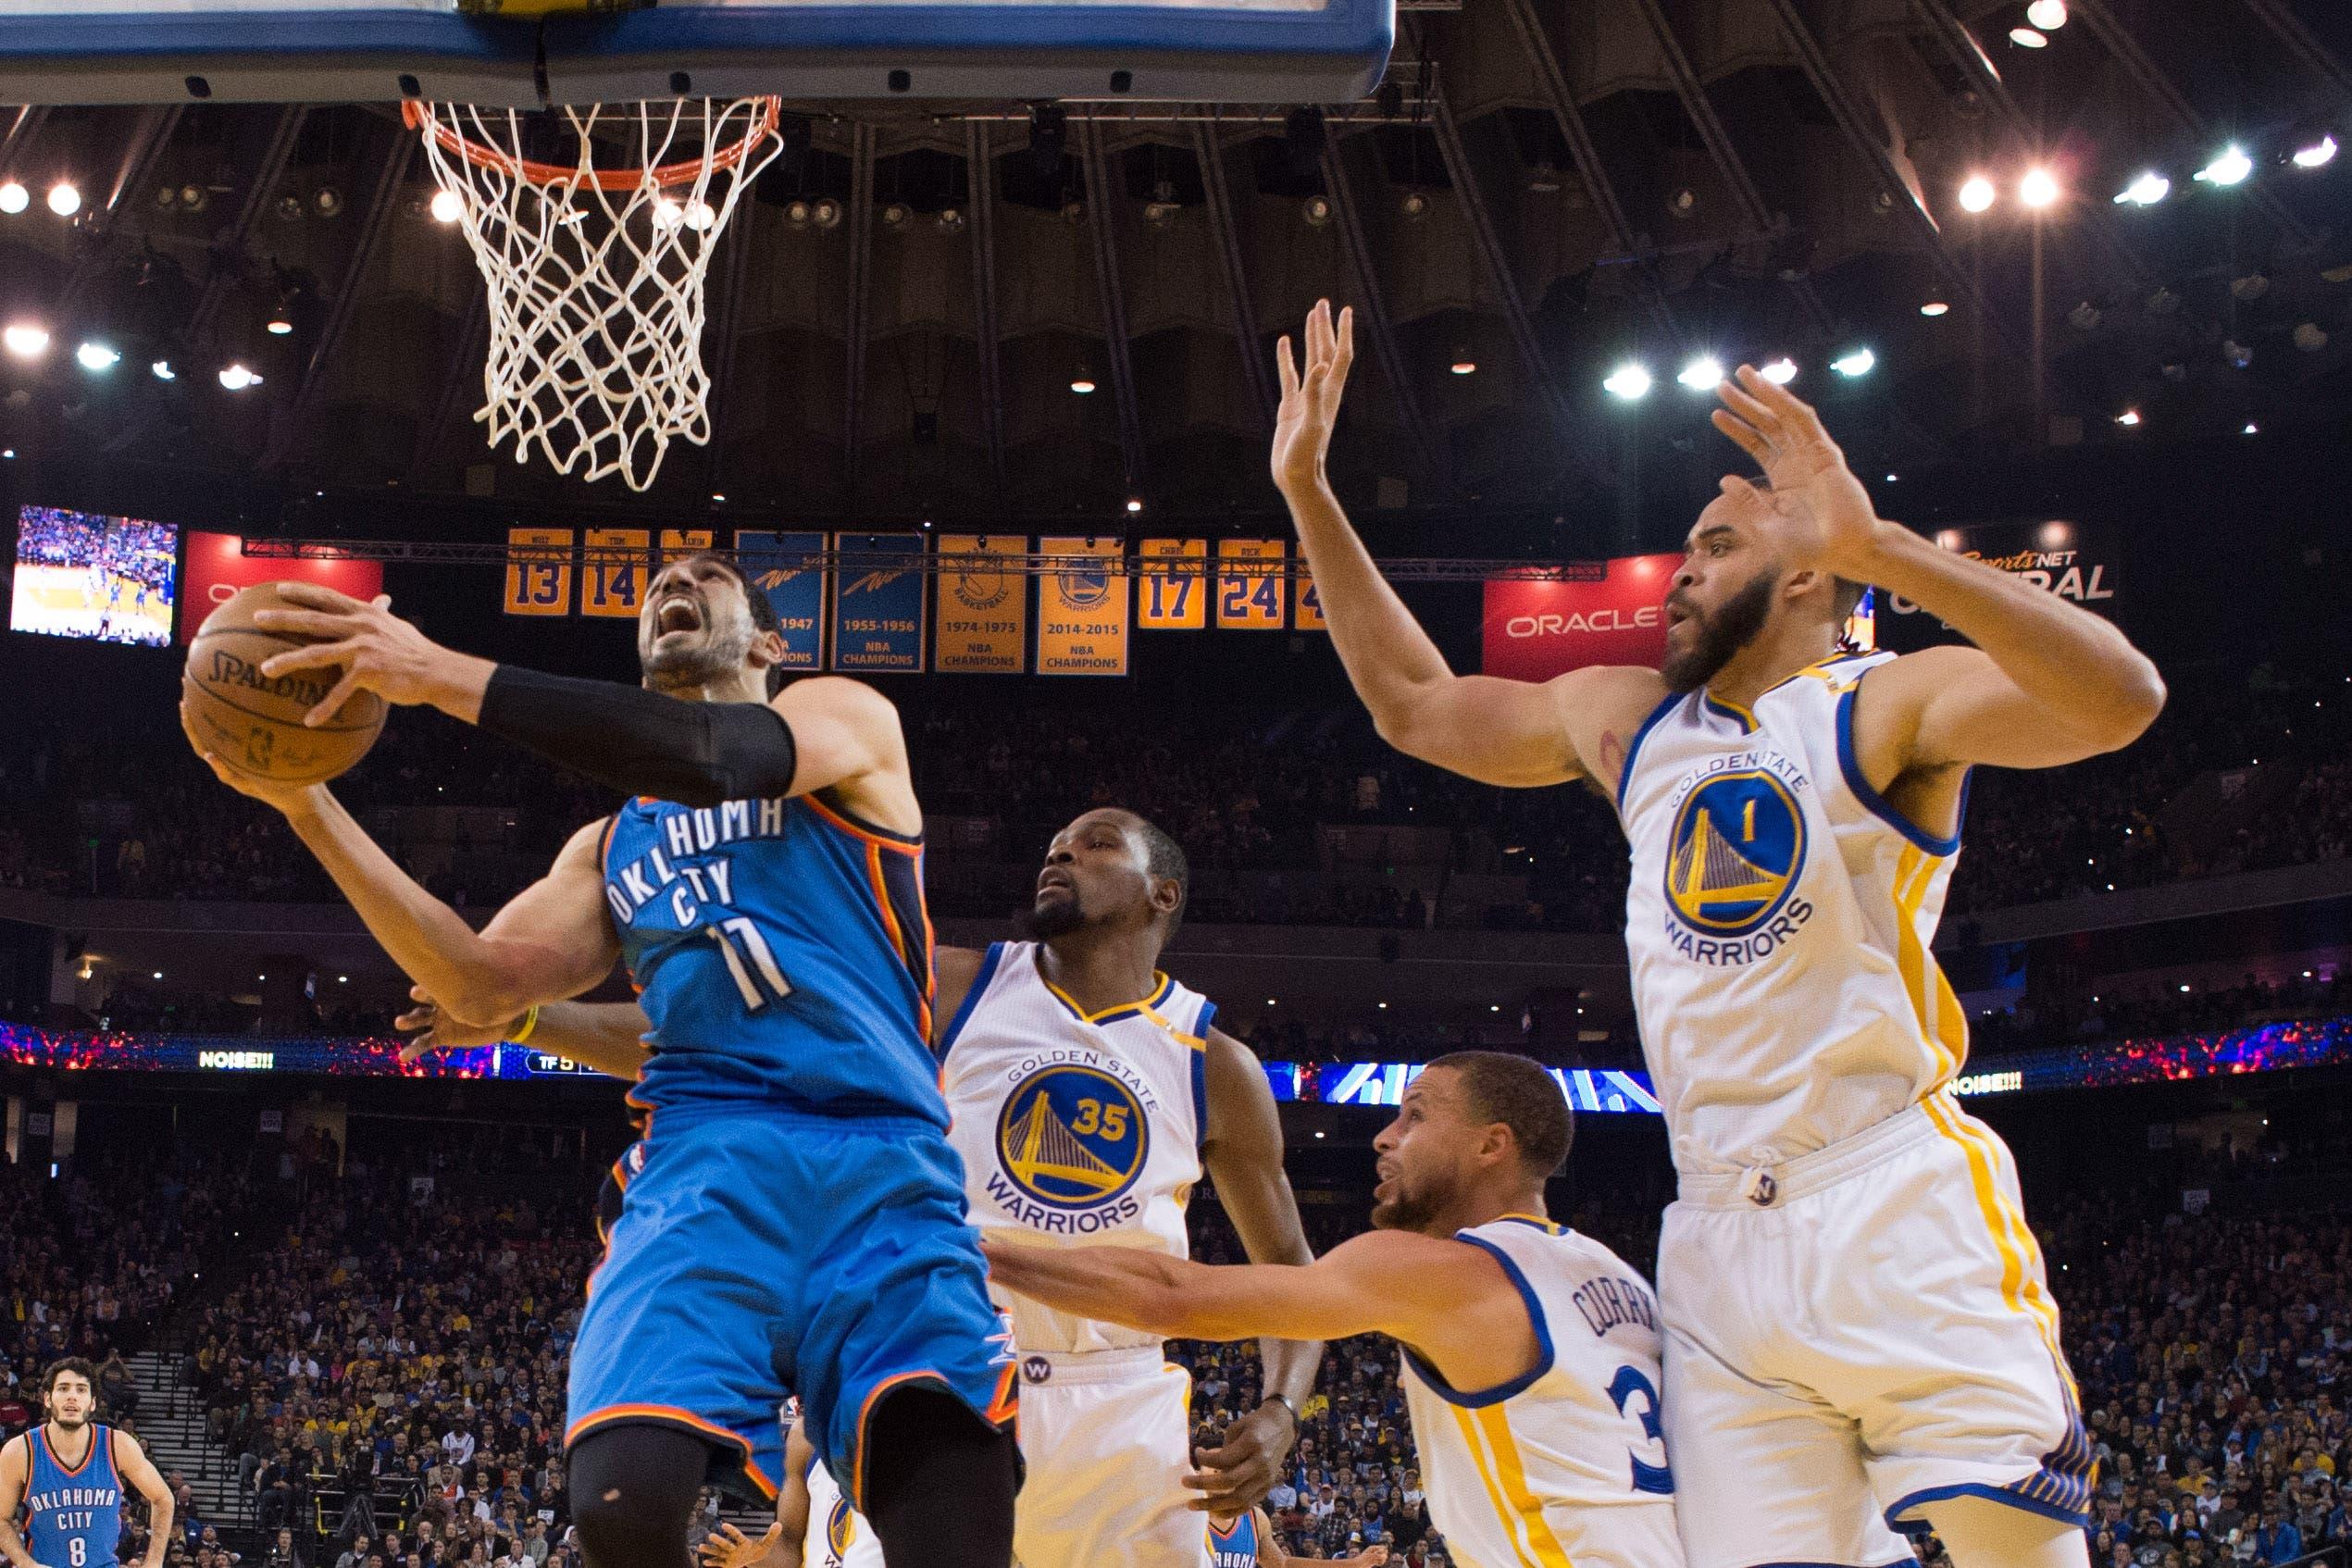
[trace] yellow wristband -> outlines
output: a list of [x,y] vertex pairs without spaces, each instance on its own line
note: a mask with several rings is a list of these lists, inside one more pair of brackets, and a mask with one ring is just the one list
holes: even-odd
[[509,1043],[519,1044],[528,1041],[539,1020],[541,1012],[540,1004],[533,1004],[524,1015],[522,1025],[510,1038]]

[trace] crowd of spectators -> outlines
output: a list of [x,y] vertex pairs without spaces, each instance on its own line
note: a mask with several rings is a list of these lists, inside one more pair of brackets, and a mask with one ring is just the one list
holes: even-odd
[[[1609,804],[1588,789],[1508,791],[1475,785],[1388,751],[1353,705],[1312,710],[1223,701],[1090,703],[1044,695],[1017,705],[931,703],[918,693],[904,700],[916,778],[935,824],[931,895],[936,914],[1002,915],[1024,896],[1039,848],[1078,810],[1115,802],[1146,812],[1185,842],[1197,868],[1197,920],[1411,927],[1437,924],[1595,931],[1620,927],[1627,858]],[[2149,735],[2124,752],[2050,773],[1986,772],[1972,791],[1951,916],[2163,881],[2340,858],[2352,852],[2352,695],[2341,676],[2264,668],[2173,672],[2172,702]],[[31,808],[0,829],[0,887],[185,899],[331,899],[327,880],[273,815],[225,790],[128,705],[28,717],[0,740],[0,790]],[[438,893],[462,904],[501,902],[540,871],[571,828],[611,807],[603,791],[438,715],[402,715],[367,762],[335,786],[348,805]],[[1412,877],[1390,866],[1336,864],[1324,828],[1370,824],[1419,828]],[[487,807],[494,821],[427,819],[427,807]]]

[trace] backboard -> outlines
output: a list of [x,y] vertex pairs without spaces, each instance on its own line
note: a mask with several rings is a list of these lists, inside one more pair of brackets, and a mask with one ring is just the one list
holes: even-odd
[[245,102],[389,102],[408,98],[515,106],[773,94],[793,99],[1057,99],[1309,104],[1352,101],[1377,84],[1393,38],[1395,0],[716,0],[532,19],[462,14],[456,0],[0,0],[0,102],[20,104]]

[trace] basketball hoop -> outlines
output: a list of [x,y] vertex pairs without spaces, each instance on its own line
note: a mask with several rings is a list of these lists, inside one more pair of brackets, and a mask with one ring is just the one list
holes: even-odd
[[706,274],[717,242],[749,185],[781,149],[778,97],[562,107],[541,113],[409,100],[403,105],[406,125],[422,133],[431,170],[489,287],[485,404],[476,414],[493,449],[512,435],[517,463],[536,445],[556,471],[593,481],[618,472],[638,492],[652,485],[672,439],[708,442],[710,381],[702,355]]

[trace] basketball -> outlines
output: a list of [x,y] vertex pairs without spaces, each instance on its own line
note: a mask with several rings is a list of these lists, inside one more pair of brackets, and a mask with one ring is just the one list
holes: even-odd
[[383,728],[387,706],[374,691],[356,692],[325,725],[305,727],[303,715],[328,696],[342,674],[341,666],[296,671],[271,679],[261,673],[262,663],[276,653],[311,643],[316,639],[261,629],[253,621],[255,611],[283,605],[277,582],[245,587],[209,614],[190,647],[182,682],[183,698],[194,732],[204,747],[237,772],[275,782],[301,785],[330,780],[345,772],[369,751]]

